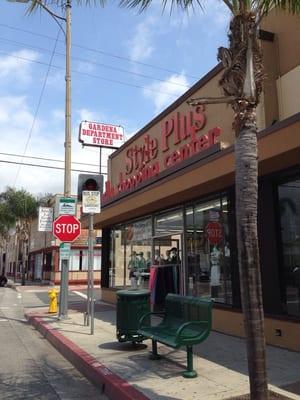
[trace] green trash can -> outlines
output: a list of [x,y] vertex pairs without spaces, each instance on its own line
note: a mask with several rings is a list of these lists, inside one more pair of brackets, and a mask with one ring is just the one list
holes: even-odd
[[[137,331],[139,327],[139,321],[142,316],[150,311],[150,291],[145,289],[130,289],[128,290],[120,290],[116,292],[117,298],[117,308],[116,312],[117,316],[117,338],[119,342],[124,342],[128,341],[135,342],[140,342],[144,340],[143,336],[138,334]],[[148,319],[149,324],[150,319]]]

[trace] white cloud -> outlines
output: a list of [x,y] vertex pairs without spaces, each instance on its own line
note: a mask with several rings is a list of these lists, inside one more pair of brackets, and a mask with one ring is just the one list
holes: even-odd
[[154,50],[154,47],[152,43],[154,35],[156,31],[158,23],[158,18],[153,16],[149,16],[142,22],[137,25],[133,39],[129,42],[130,50],[130,56],[133,60],[137,60],[141,61],[146,59],[150,57]]
[[[163,111],[163,109],[167,106],[172,102],[176,100],[176,98],[184,93],[189,85],[189,83],[184,73],[179,74],[181,75],[176,74],[172,75],[167,79],[164,82],[154,83],[146,87],[151,90],[144,90],[145,97],[149,98],[154,101],[155,111],[156,114]],[[160,93],[153,93],[153,91],[158,92]]]
[[55,121],[60,122],[64,121],[65,119],[65,111],[62,109],[56,109],[51,112],[51,113]]
[[[29,137],[29,132],[32,125],[33,116],[28,107],[26,96],[6,96],[0,98],[0,128],[1,148],[2,152],[23,155],[27,141]],[[8,164],[1,163],[0,174],[0,191],[4,190],[6,186],[12,186],[16,180],[16,187],[23,187],[32,192],[41,192],[41,187],[44,186],[46,191],[46,187],[51,186],[51,174],[47,175],[46,170],[24,166],[19,167],[18,165]],[[36,156],[40,156],[46,152],[48,154],[55,153],[55,147],[52,142],[52,138],[47,137],[43,138],[39,132],[43,132],[44,124],[37,119],[27,148],[26,155],[33,154]],[[1,160],[4,160],[17,162],[21,161],[21,157],[12,157],[0,155]],[[42,164],[41,160],[23,159],[23,162],[27,163]],[[56,181],[54,177],[53,183]]]
[[[1,152],[6,153],[19,154],[19,157],[0,155],[0,160],[16,162],[20,162],[22,158],[30,129],[33,120],[33,116],[28,107],[26,96],[7,96],[5,97],[0,97],[0,132]],[[63,193],[64,171],[23,165],[22,166],[0,162],[0,192],[4,190],[8,186],[14,186],[18,189],[23,188],[34,194],[49,192],[54,193]],[[64,113],[59,110],[55,109],[48,113],[53,116],[47,121],[37,119],[25,156],[34,156],[64,160],[64,141],[65,137],[64,128]],[[78,128],[74,124],[72,139],[72,162],[80,162],[84,164],[72,164],[73,169],[88,171],[99,171],[99,149],[87,148],[83,148],[78,141]],[[36,159],[24,158],[23,163],[46,165],[64,168],[64,162],[54,162]],[[78,172],[72,172],[72,193],[76,193]],[[85,115],[92,116],[96,115],[92,111],[86,110],[80,110]],[[104,156],[103,164],[107,163]],[[95,167],[85,164],[95,164]]]
[[84,61],[78,61],[76,64],[76,70],[80,72],[86,73],[90,73],[94,71],[95,69],[95,64],[90,63],[92,62]]
[[10,55],[4,55],[0,57],[0,78],[3,79],[3,78],[12,80],[28,84],[31,80],[31,73],[32,63],[26,59],[34,60],[32,61],[38,60],[38,53],[34,51],[26,49],[23,49],[19,51],[11,52]]
[[105,115],[90,110],[86,108],[81,108],[76,111],[76,114],[79,116],[78,121],[78,125],[81,121],[85,121],[104,122],[108,122],[110,121],[106,121],[106,119]]
[[29,111],[26,105],[26,96],[5,96],[0,98],[0,124],[7,124],[7,127],[12,127],[17,128],[30,125],[32,123],[33,117]]

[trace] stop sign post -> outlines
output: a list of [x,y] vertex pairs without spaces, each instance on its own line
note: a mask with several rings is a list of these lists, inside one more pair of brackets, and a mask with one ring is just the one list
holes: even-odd
[[[80,236],[81,232],[81,226],[80,222],[77,218],[72,215],[61,215],[53,221],[52,231],[53,235],[63,243],[69,243],[74,241]],[[61,261],[61,283],[60,287],[59,308],[59,319],[64,319],[68,317],[68,288],[69,260],[62,258]]]
[[54,236],[58,239],[63,242],[72,242],[74,241],[80,236],[81,232],[81,226],[80,222],[77,218],[72,215],[60,215],[53,223],[53,229],[52,231]]

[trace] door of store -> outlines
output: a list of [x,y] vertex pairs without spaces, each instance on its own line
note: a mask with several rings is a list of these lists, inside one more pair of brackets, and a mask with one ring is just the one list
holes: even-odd
[[149,289],[151,290],[151,298],[155,309],[164,309],[164,301],[167,294],[170,293],[184,294],[184,275],[182,265],[183,256],[182,253],[182,232],[178,233],[172,233],[161,236],[153,237],[153,244],[154,264],[152,267]]

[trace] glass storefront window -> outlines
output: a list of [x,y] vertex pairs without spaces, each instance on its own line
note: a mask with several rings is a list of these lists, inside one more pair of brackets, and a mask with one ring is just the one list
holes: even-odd
[[124,278],[125,249],[125,245],[122,239],[124,235],[123,233],[124,227],[119,229],[115,229],[111,231],[111,243],[110,264],[109,277],[110,287],[121,287],[125,285]]
[[166,233],[181,232],[182,232],[183,228],[183,214],[182,209],[178,209],[180,210],[166,212],[155,217],[154,230],[155,236],[165,235]]
[[186,208],[186,214],[187,262],[188,286],[188,294],[196,296],[211,295],[218,302],[232,304],[231,273],[231,265],[229,239],[228,213],[226,196],[219,196],[218,198],[208,201],[200,202]]
[[283,264],[282,266],[286,303],[286,312],[291,315],[300,316],[300,178],[298,178],[278,186],[280,220],[281,226],[282,260]]
[[125,227],[125,237],[126,247],[125,251],[126,257],[126,271],[125,275],[126,279],[126,286],[137,287],[147,287],[150,273],[150,267],[152,263],[151,245],[152,239],[152,227],[151,218],[135,222]]
[[152,263],[151,245],[152,241],[152,227],[151,218],[146,219],[127,224],[111,231],[110,275],[110,287],[147,287],[149,278],[149,270]]
[[[197,296],[205,295],[214,297],[217,302],[232,304],[231,263],[229,240],[228,206],[226,195],[220,195],[214,199],[196,202],[189,206],[167,211],[152,217],[119,226],[111,231],[110,270],[110,287],[149,287],[149,278],[153,285],[156,297],[152,299],[152,304],[163,305],[163,294],[158,302],[156,298],[159,291],[163,293],[172,292]],[[153,276],[153,268],[156,272],[157,280],[150,279],[150,271]],[[152,233],[152,220],[154,230]]]

